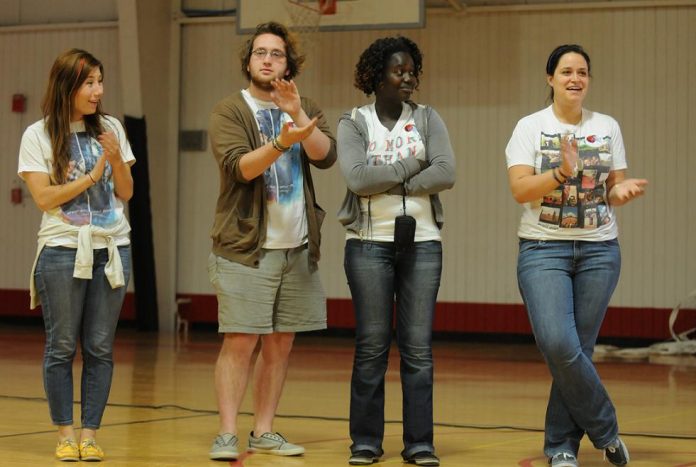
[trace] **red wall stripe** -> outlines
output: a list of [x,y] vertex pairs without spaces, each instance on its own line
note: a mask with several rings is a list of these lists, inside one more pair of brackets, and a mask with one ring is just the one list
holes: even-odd
[[[30,299],[29,290],[13,289],[0,289],[0,316],[27,317],[41,317],[41,311],[40,306],[33,310],[29,309]],[[126,294],[120,318],[122,320],[132,320],[135,318],[134,297],[132,292]]]
[[[434,331],[472,333],[531,334],[531,330],[523,304],[504,304],[453,302],[438,302],[434,325]],[[604,337],[659,339],[670,339],[668,320],[672,309],[621,307],[609,307],[600,335]],[[179,294],[178,297],[191,299],[191,303],[182,306],[182,314],[192,322],[200,322],[213,323],[217,321],[217,303],[214,295],[194,294]],[[355,324],[351,299],[329,298],[327,302],[329,328],[342,329],[353,329]],[[696,327],[696,313],[686,311],[681,314],[678,323],[678,330],[684,330]]]
[[[438,302],[433,331],[441,332],[516,334],[530,335],[531,331],[523,304],[505,304],[454,302]],[[609,307],[600,335],[606,337],[659,339],[670,339],[668,321],[671,309],[620,307]],[[213,323],[217,322],[217,303],[215,295],[205,294],[179,294],[178,298],[190,298],[192,303],[182,305],[181,312],[190,322]],[[0,289],[0,316],[41,316],[40,309],[29,310],[29,290]],[[353,329],[355,324],[351,299],[327,299],[328,319],[328,328],[343,329]],[[677,325],[677,332],[696,327],[696,314],[691,310],[685,310],[680,315]],[[121,320],[133,320],[135,316],[133,293],[127,293],[121,316]]]

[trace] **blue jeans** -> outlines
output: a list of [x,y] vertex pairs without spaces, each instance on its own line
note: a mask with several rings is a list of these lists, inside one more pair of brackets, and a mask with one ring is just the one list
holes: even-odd
[[604,449],[618,436],[618,425],[614,407],[592,362],[594,346],[612,294],[618,282],[621,260],[618,240],[599,242],[575,241],[535,241],[522,239],[520,243],[517,273],[520,291],[525,304],[537,344],[547,363],[553,379],[546,415],[544,452],[549,458],[562,451],[577,455],[581,439],[586,432],[596,448]]
[[[89,280],[73,278],[76,249],[64,247],[45,247],[40,254],[34,276],[41,303],[46,335],[43,370],[44,384],[52,420],[55,425],[73,425],[73,382],[72,367],[78,339],[80,339],[83,364],[81,384],[81,420],[83,428],[95,429],[99,428],[110,390],[113,370],[112,352],[115,333],[119,316],[126,291],[126,286],[112,289],[104,273],[104,267],[108,260],[107,249],[94,249],[93,278]],[[124,279],[127,285],[130,274],[130,246],[118,247],[124,271]]]
[[442,244],[436,241],[418,242],[411,249],[404,252],[396,252],[392,242],[370,242],[351,239],[346,242],[344,266],[350,289],[356,318],[356,346],[351,386],[350,420],[351,452],[367,450],[381,456],[384,431],[384,386],[392,335],[394,305],[396,301],[396,335],[401,359],[400,368],[403,398],[403,435],[404,449],[401,456],[407,457],[419,451],[433,452],[433,389],[432,326],[437,295],[439,289],[442,265]]

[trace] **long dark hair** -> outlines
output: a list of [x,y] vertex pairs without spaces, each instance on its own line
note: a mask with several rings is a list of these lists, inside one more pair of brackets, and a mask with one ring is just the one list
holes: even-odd
[[[588,69],[588,76],[591,76],[591,62],[588,53],[584,50],[582,46],[575,44],[565,44],[557,47],[552,51],[547,60],[546,69],[546,74],[549,76],[553,76],[560,60],[562,56],[568,53],[576,53],[582,55],[586,62]],[[554,92],[552,87],[548,98],[552,103],[554,99]]]
[[[89,53],[80,49],[69,49],[57,57],[50,71],[48,85],[42,101],[42,109],[45,125],[50,138],[53,155],[53,177],[56,183],[60,184],[65,183],[70,157],[69,145],[70,125],[74,96],[95,68],[99,69],[103,76],[103,64]],[[103,113],[100,102],[95,113],[83,116],[86,132],[91,136],[95,138],[104,131],[101,122]]]

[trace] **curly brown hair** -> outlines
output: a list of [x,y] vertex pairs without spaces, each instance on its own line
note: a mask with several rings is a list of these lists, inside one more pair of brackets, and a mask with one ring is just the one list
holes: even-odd
[[280,23],[274,22],[266,22],[258,25],[253,35],[246,41],[239,54],[241,62],[241,71],[246,78],[250,81],[251,77],[248,68],[255,39],[262,34],[272,34],[281,38],[285,42],[288,74],[285,79],[292,79],[300,73],[304,64],[306,57],[300,50],[297,36]]
[[415,89],[418,89],[418,79],[422,72],[422,54],[415,42],[403,36],[381,38],[376,40],[366,49],[362,53],[356,66],[354,78],[354,86],[362,91],[368,96],[374,93],[385,78],[385,68],[390,57],[395,53],[402,52],[409,54],[413,60],[415,68],[414,73],[416,80],[416,85]]

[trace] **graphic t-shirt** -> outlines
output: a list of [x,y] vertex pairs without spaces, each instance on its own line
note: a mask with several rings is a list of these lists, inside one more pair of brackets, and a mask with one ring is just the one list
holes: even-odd
[[609,240],[617,237],[618,229],[613,211],[607,202],[606,181],[610,171],[626,169],[625,151],[619,125],[614,119],[606,115],[583,109],[581,122],[577,125],[564,124],[558,120],[550,107],[519,120],[506,149],[507,163],[508,168],[515,165],[528,165],[534,167],[536,175],[561,166],[561,138],[570,136],[575,138],[578,148],[578,171],[564,183],[535,202],[525,203],[518,234],[521,238],[543,240],[558,240],[573,239],[593,241]]
[[[281,249],[294,248],[307,242],[307,221],[304,194],[304,185],[300,143],[296,143],[280,156],[263,174],[265,183],[268,218],[266,236],[263,248],[272,249]],[[279,109],[274,103],[255,99],[247,90],[243,90],[242,94],[256,118],[262,142],[266,144],[279,135],[282,125],[292,121],[291,117]]]
[[[379,120],[373,103],[359,108],[365,119],[368,131],[367,164],[373,166],[390,164],[407,157],[415,157],[425,160],[425,147],[414,121],[413,110],[409,104],[403,103],[403,109],[399,119],[392,130],[388,130]],[[379,194],[361,198],[361,213],[368,221],[363,223],[367,230],[358,234],[352,231],[347,231],[346,238],[361,238],[365,240],[390,242],[394,240],[395,217],[404,214],[403,199],[402,195]],[[434,220],[429,195],[415,196],[407,195],[405,199],[406,206],[405,213],[416,218],[416,227],[415,242],[434,240],[441,241],[440,231]]]
[[[107,228],[116,224],[124,215],[122,201],[115,196],[111,165],[107,161],[102,177],[92,186],[71,200],[52,210],[43,213],[42,227],[49,223],[62,222],[77,226],[90,224],[95,226]],[[23,172],[40,172],[49,174],[52,184],[56,183],[53,177],[53,154],[50,138],[43,119],[29,126],[23,134],[20,150],[18,172],[23,179]],[[93,169],[103,150],[98,140],[88,135],[83,121],[70,123],[69,145],[70,157],[67,170],[66,182],[70,182],[82,177]],[[105,132],[113,131],[119,142],[123,160],[127,163],[133,163],[135,159],[121,123],[115,118],[106,115],[101,121]],[[76,247],[76,237],[69,235],[55,237],[47,242],[48,246]],[[129,245],[128,235],[113,239],[117,245]],[[93,243],[93,248],[106,248],[104,239],[96,238]]]

